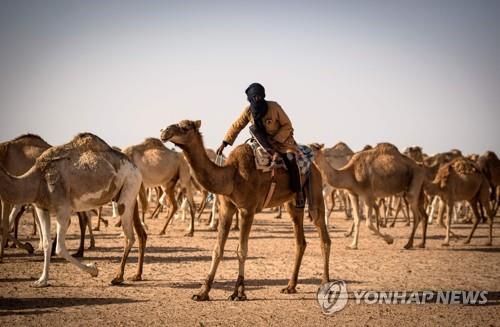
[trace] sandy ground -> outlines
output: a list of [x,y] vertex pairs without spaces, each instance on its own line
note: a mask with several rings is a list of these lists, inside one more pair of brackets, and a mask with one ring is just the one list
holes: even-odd
[[[282,220],[273,219],[274,213],[267,212],[258,215],[254,223],[249,244],[249,257],[246,268],[246,285],[248,301],[235,303],[226,299],[232,292],[237,272],[236,248],[238,233],[231,230],[224,259],[219,267],[210,302],[193,302],[191,297],[199,288],[209,269],[215,234],[202,223],[197,224],[194,238],[183,237],[187,223],[179,220],[174,222],[165,236],[157,236],[164,219],[148,220],[149,234],[144,271],[144,282],[128,282],[123,286],[110,286],[109,282],[117,269],[123,246],[119,228],[109,226],[96,233],[97,250],[86,252],[84,262],[96,262],[99,268],[99,277],[93,278],[60,258],[54,258],[50,267],[50,287],[41,289],[30,287],[41,273],[43,259],[40,253],[30,256],[17,249],[9,249],[0,268],[0,325],[99,325],[105,323],[116,325],[189,325],[204,326],[227,325],[358,325],[457,325],[486,326],[500,325],[500,226],[495,224],[493,247],[485,246],[487,227],[481,224],[470,246],[463,246],[454,239],[450,248],[441,247],[444,231],[435,225],[430,225],[427,249],[403,250],[409,231],[401,220],[389,233],[395,237],[394,245],[388,245],[373,235],[363,226],[360,232],[359,249],[355,251],[344,249],[351,242],[342,235],[350,224],[340,212],[335,213],[329,230],[332,239],[331,278],[347,281],[350,298],[356,290],[414,291],[437,290],[489,290],[487,305],[399,304],[357,304],[351,298],[345,309],[329,317],[322,314],[316,299],[322,267],[318,235],[311,222],[306,219],[305,228],[308,245],[303,260],[297,294],[287,295],[280,293],[290,275],[294,243],[291,223],[286,214]],[[77,249],[77,222],[75,218],[70,228],[67,244],[70,249]],[[135,271],[137,251],[135,247],[126,269],[126,276],[131,276]],[[28,235],[31,230],[30,218],[22,220],[21,235]],[[465,236],[470,225],[456,225],[453,230]],[[37,245],[37,240],[32,238],[33,245]]]

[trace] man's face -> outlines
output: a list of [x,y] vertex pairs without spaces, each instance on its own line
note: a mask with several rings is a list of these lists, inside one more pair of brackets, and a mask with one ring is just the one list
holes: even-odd
[[264,99],[262,97],[258,95],[256,95],[252,96],[253,103],[254,102],[258,102]]

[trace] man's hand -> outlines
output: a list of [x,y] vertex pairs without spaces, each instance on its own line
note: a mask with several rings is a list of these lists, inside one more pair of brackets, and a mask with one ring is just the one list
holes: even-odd
[[274,152],[272,159],[273,162],[275,162],[279,159],[280,155],[278,152]]
[[219,148],[217,149],[216,154],[219,156],[223,154],[223,152],[224,148],[228,145],[227,143],[223,141]]

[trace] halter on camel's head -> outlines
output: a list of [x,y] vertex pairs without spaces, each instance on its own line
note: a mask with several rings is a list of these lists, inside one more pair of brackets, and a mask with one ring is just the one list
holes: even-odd
[[199,133],[199,127],[202,125],[200,120],[193,121],[187,120],[183,120],[176,124],[171,125],[161,130],[160,138],[163,143],[169,141],[173,143],[178,146],[186,145],[193,136],[193,133]]

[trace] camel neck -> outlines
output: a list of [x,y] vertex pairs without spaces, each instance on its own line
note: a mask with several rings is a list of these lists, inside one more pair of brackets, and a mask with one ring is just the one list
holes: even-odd
[[11,176],[0,164],[0,197],[7,202],[14,204],[26,204],[35,202],[37,197],[41,179],[40,176],[40,171],[34,166],[22,176]]
[[201,135],[198,135],[188,144],[180,146],[193,170],[197,181],[208,191],[212,193],[224,195],[230,195],[233,190],[233,180],[235,171],[233,167],[224,166],[222,167],[217,165],[211,161],[206,153]]
[[352,177],[349,171],[343,170],[338,170],[332,167],[330,163],[326,159],[323,153],[316,153],[315,160],[317,164],[320,169],[324,174],[329,184],[336,188],[345,189],[352,189],[353,183],[351,183]]

